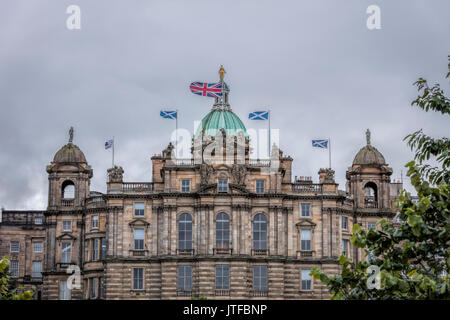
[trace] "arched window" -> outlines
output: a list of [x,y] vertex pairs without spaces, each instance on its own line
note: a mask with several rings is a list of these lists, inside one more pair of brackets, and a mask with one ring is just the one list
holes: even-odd
[[187,213],[184,213],[180,215],[178,223],[178,233],[179,237],[178,242],[178,249],[187,250],[191,250],[192,248],[192,219],[191,215]]
[[216,218],[216,248],[222,248],[227,249],[229,248],[230,226],[230,220],[228,214],[224,213],[219,213]]
[[377,208],[378,201],[377,192],[377,186],[374,182],[369,182],[365,185],[364,190],[364,203],[365,207],[372,208]]
[[71,200],[75,198],[75,186],[73,182],[69,180],[66,180],[62,185],[62,199],[69,200]]
[[253,227],[253,248],[256,250],[267,250],[267,220],[265,215],[261,213],[258,214],[254,216]]

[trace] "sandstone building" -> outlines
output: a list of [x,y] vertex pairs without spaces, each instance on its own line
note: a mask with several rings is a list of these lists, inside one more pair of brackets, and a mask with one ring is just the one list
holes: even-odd
[[[318,265],[328,273],[338,272],[337,258],[343,253],[356,260],[367,259],[364,252],[351,247],[349,240],[353,224],[358,223],[366,228],[374,228],[376,221],[383,217],[392,218],[394,214],[394,202],[402,185],[389,180],[392,172],[381,153],[371,145],[369,132],[366,144],[356,155],[346,174],[346,191],[338,189],[332,168],[320,169],[318,184],[308,177],[292,178],[291,166],[293,159],[274,146],[270,160],[255,160],[250,158],[249,138],[245,127],[237,115],[232,112],[228,100],[229,89],[224,82],[225,91],[202,121],[193,141],[192,159],[175,159],[171,143],[161,154],[152,157],[152,178],[148,183],[124,182],[122,167],[116,166],[108,170],[107,193],[89,190],[93,172],[80,148],[73,143],[73,136],[56,154],[46,169],[49,181],[47,211],[24,211],[2,210],[0,224],[0,256],[10,256],[12,274],[26,287],[36,286],[35,299],[188,299],[192,296],[203,296],[210,299],[322,299],[329,297],[326,287],[310,278],[309,270]],[[212,146],[212,160],[202,154]],[[220,158],[221,153],[230,155],[226,160]]]

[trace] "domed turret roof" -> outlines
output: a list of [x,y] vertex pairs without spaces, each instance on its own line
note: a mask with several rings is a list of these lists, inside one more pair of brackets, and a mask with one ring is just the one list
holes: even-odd
[[53,162],[64,163],[87,163],[84,153],[80,150],[80,148],[72,143],[69,143],[65,145],[55,154]]
[[73,142],[73,138],[74,130],[72,126],[69,131],[69,140],[67,144],[65,145],[55,154],[53,162],[58,163],[87,163],[84,153],[80,150],[80,148],[72,143]]
[[236,136],[239,132],[243,133],[245,137],[249,137],[248,136],[246,129],[243,123],[237,115],[232,112],[230,108],[224,107],[214,107],[202,120],[198,128],[195,136],[197,137],[201,135],[202,133],[207,136],[214,136],[223,128],[228,136]]
[[377,149],[371,145],[370,140],[370,132],[368,128],[366,134],[367,141],[367,145],[360,150],[356,155],[353,162],[353,165],[385,165],[386,163],[384,156]]

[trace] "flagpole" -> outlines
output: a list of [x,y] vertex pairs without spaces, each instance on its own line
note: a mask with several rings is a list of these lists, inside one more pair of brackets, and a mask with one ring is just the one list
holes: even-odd
[[113,139],[112,154],[112,166],[114,169],[114,151],[115,139],[113,135]]
[[268,147],[269,153],[268,155],[270,160],[271,156],[271,131],[270,118],[271,118],[270,114],[270,110],[268,110],[268,139],[269,147],[268,145],[269,149]]
[[329,167],[331,170],[331,138],[328,138],[329,144],[329,149],[328,147],[329,151]]
[[176,149],[175,154],[175,158],[177,158],[178,154],[178,150],[177,146],[178,140],[178,109],[174,109],[176,110],[176,119],[175,117],[176,123],[176,140],[175,151]]

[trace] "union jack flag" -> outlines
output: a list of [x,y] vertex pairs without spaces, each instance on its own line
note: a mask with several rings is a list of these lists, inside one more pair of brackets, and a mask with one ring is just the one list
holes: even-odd
[[218,97],[222,96],[222,83],[214,83],[212,84],[200,82],[194,82],[190,84],[190,89],[192,93],[203,96],[212,97]]

